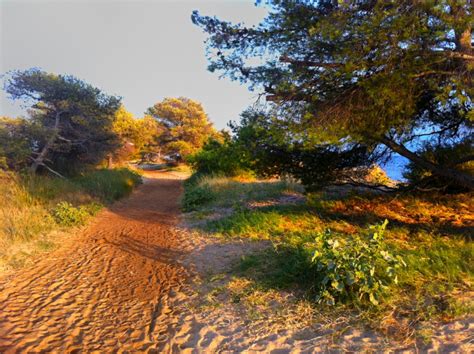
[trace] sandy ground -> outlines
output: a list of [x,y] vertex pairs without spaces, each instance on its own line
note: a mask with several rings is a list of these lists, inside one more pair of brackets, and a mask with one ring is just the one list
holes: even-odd
[[[206,238],[183,227],[179,217],[178,198],[181,192],[181,174],[149,172],[145,184],[139,187],[131,197],[100,213],[91,224],[57,250],[31,267],[0,279],[0,352],[156,352],[173,353],[262,352],[280,353],[293,352],[398,351],[416,352],[419,348],[396,345],[382,336],[355,328],[349,328],[335,340],[333,333],[322,324],[301,329],[285,323],[275,326],[269,317],[252,322],[231,300],[223,299],[221,306],[211,307],[202,306],[212,289],[206,280],[214,274],[226,273],[243,255],[269,246],[263,243],[225,242]],[[433,343],[421,351],[442,352],[473,352],[474,323],[469,320],[463,320],[437,327],[433,337]]]
[[232,281],[234,268],[242,256],[250,254],[270,246],[267,242],[225,241],[209,238],[194,232],[192,236],[193,244],[191,251],[185,258],[185,264],[192,276],[188,281],[187,295],[176,302],[174,306],[178,309],[169,330],[167,343],[163,348],[170,352],[203,353],[233,353],[237,352],[254,353],[388,353],[474,353],[474,318],[468,318],[444,324],[434,324],[430,344],[425,344],[422,340],[403,342],[373,331],[352,325],[347,325],[345,316],[337,319],[317,316],[306,307],[299,307],[291,293],[280,292],[269,299],[274,305],[270,308],[256,304],[250,309],[243,304],[237,303],[224,290],[214,297],[214,292]]
[[0,280],[0,352],[31,352],[110,351],[115,349],[144,351],[155,348],[159,350],[167,331],[168,318],[174,315],[168,304],[171,297],[180,292],[188,276],[185,268],[180,264],[186,242],[175,228],[179,215],[178,198],[181,192],[181,180],[173,174],[149,173],[145,184],[139,187],[131,197],[100,213],[82,233],[73,237],[57,251],[28,268]]

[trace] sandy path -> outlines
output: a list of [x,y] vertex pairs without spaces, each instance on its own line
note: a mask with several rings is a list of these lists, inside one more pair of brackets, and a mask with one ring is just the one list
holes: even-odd
[[[417,346],[392,343],[388,337],[353,327],[335,342],[334,331],[318,323],[298,330],[293,324],[278,319],[278,327],[273,326],[271,319],[264,316],[259,320],[250,320],[245,311],[226,294],[212,295],[214,291],[233,277],[227,272],[244,255],[258,250],[263,246],[257,243],[227,242],[206,238],[178,226],[179,212],[177,200],[181,192],[180,177],[169,173],[149,172],[147,181],[135,191],[131,197],[100,213],[88,227],[68,241],[58,250],[29,268],[0,279],[0,353],[47,352],[101,352],[202,353],[236,352],[295,353],[345,352],[418,352]],[[433,335],[433,343],[421,351],[473,353],[474,320],[467,318],[437,327]],[[215,284],[204,280],[215,274],[227,274]],[[219,301],[214,305],[205,304],[210,298]],[[257,305],[253,310],[260,311]]]
[[183,253],[182,237],[174,227],[178,221],[179,211],[177,201],[182,188],[179,179],[171,174],[149,173],[147,181],[127,199],[102,212],[81,234],[73,237],[69,243],[32,267],[0,280],[0,352],[52,351],[57,352],[82,351],[141,350],[160,349],[168,339],[167,322],[175,315],[168,305],[174,293],[182,293],[183,283],[187,276],[186,269],[178,262]]

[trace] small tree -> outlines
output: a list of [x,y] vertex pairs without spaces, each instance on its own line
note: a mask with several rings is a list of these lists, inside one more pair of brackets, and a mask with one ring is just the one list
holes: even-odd
[[159,124],[162,130],[159,141],[164,153],[178,161],[182,161],[188,156],[199,150],[210,137],[216,134],[216,132],[208,118],[201,104],[188,98],[181,97],[179,98],[166,98],[162,101],[149,108],[146,113],[155,118]]
[[117,136],[112,129],[114,114],[120,105],[120,98],[104,94],[98,89],[72,76],[57,75],[44,72],[37,69],[32,69],[24,71],[13,71],[6,85],[6,90],[13,99],[22,99],[31,105],[29,121],[42,128],[43,133],[36,136],[31,159],[30,172],[35,173],[40,166],[58,175],[58,171],[65,173],[71,173],[77,168],[89,164],[95,164],[102,160],[118,146]]

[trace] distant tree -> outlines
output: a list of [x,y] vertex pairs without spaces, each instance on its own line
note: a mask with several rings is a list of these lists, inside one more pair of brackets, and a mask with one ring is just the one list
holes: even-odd
[[76,168],[80,168],[85,165],[98,163],[118,146],[118,139],[112,128],[115,113],[120,106],[120,98],[107,95],[87,83],[72,76],[51,74],[35,69],[31,69],[24,71],[13,71],[6,85],[6,90],[13,99],[22,99],[31,105],[29,120],[44,131],[36,137],[31,158],[30,172],[35,173],[40,166],[54,173],[73,173]]
[[[257,27],[248,27],[193,13],[192,20],[209,34],[208,46],[211,71],[219,71],[233,79],[249,83],[253,89],[263,92],[279,113],[279,117],[287,120],[292,133],[299,136],[300,141],[344,147],[348,144],[361,144],[374,153],[381,151],[396,152],[430,173],[468,188],[474,188],[474,177],[454,162],[443,164],[441,160],[434,160],[417,148],[425,142],[443,147],[457,145],[473,134],[474,52],[471,33],[474,16],[472,1],[462,0],[426,1],[309,1],[274,0],[265,2],[270,9],[269,16]],[[472,151],[456,159],[463,162],[474,158]]]
[[162,129],[159,141],[164,153],[178,161],[182,161],[188,156],[199,150],[210,137],[216,134],[216,132],[201,104],[188,98],[181,97],[179,98],[166,98],[162,101],[149,108],[146,113],[156,119]]
[[127,111],[122,104],[115,113],[113,124],[113,129],[115,133],[119,136],[122,141],[126,141],[136,143],[139,139],[139,132],[137,120],[131,112]]
[[121,146],[114,154],[113,158],[120,160],[128,159],[138,154],[145,154],[155,152],[160,153],[157,151],[157,146],[158,138],[162,131],[161,127],[155,119],[149,116],[139,119],[135,117],[122,106],[116,111],[113,127],[114,132],[120,137]]
[[162,149],[159,142],[159,138],[163,133],[163,128],[154,118],[149,115],[145,115],[144,117],[138,120],[138,127],[140,134],[139,152],[141,156],[144,161],[148,160],[154,157],[161,159],[162,153]]

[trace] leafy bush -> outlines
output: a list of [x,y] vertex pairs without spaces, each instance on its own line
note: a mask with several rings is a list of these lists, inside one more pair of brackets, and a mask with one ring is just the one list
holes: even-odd
[[211,202],[215,197],[215,195],[211,189],[207,184],[201,182],[200,176],[196,174],[192,176],[185,182],[185,190],[181,202],[182,209],[187,212],[196,210],[197,209],[204,204]]
[[386,219],[383,224],[369,227],[369,235],[362,237],[356,235],[349,239],[336,239],[330,230],[319,234],[316,239],[317,249],[314,253],[312,260],[316,268],[316,285],[318,293],[318,301],[333,305],[338,301],[358,299],[364,301],[369,300],[372,304],[377,305],[379,298],[383,291],[390,282],[397,282],[396,269],[405,264],[401,257],[392,255],[388,252],[383,239],[385,229],[388,222]]
[[84,224],[87,218],[97,213],[102,207],[102,205],[95,203],[91,203],[83,206],[75,207],[69,202],[64,201],[57,204],[55,208],[52,211],[52,215],[54,219],[59,225],[66,226],[75,226]]
[[217,174],[227,176],[236,176],[248,171],[249,171],[249,163],[246,159],[245,153],[236,143],[231,140],[229,136],[225,135],[222,142],[213,138],[208,141],[200,151],[188,158],[188,161],[196,172],[203,174]]

